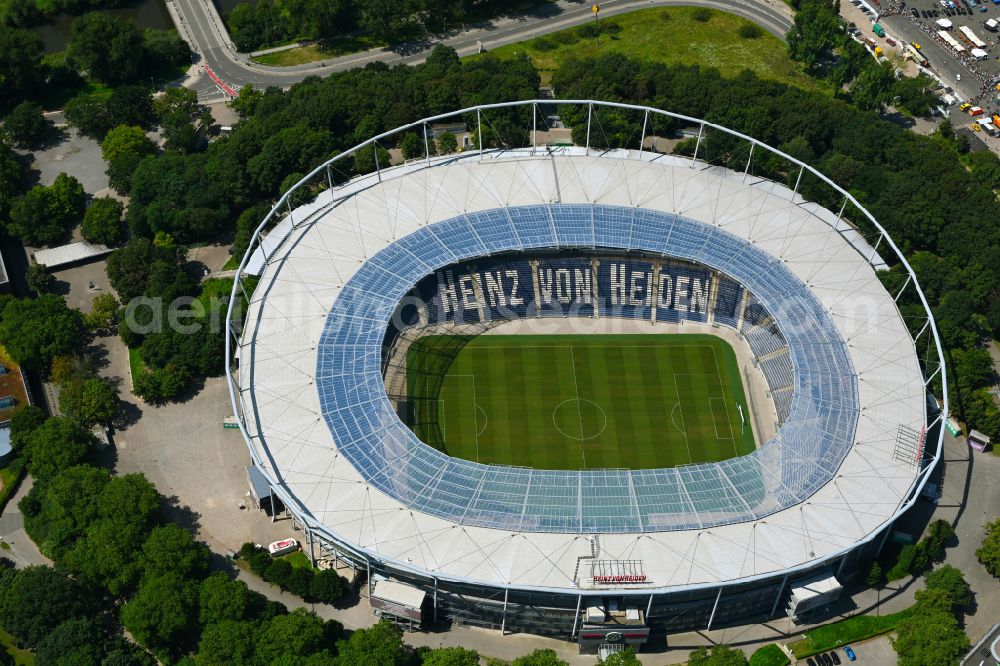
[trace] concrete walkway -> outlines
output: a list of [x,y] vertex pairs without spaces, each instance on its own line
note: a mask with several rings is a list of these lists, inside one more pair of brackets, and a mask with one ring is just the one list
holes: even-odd
[[18,507],[18,503],[32,489],[33,481],[30,476],[23,480],[17,491],[7,504],[0,516],[0,538],[7,547],[0,549],[0,556],[12,560],[17,568],[22,568],[34,565],[52,565],[51,561],[42,554],[34,543],[23,529],[23,517]]

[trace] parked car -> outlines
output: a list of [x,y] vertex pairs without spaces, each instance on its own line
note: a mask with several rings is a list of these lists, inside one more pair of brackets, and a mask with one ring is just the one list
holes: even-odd
[[856,655],[851,646],[844,646],[844,652],[847,657],[849,661],[856,661]]
[[892,46],[896,46],[897,44],[895,40],[894,40],[890,37],[886,37],[886,41],[888,45]]
[[817,666],[817,665],[813,658],[809,657],[811,658],[807,658],[807,666]]
[[971,116],[978,116],[984,114],[985,110],[978,106],[973,106],[968,111]]
[[832,651],[829,653],[834,665],[834,666],[838,666],[842,663],[840,658],[836,652],[837,651]]
[[919,18],[919,13],[917,9],[915,8],[911,8],[910,11],[912,17],[915,18]]

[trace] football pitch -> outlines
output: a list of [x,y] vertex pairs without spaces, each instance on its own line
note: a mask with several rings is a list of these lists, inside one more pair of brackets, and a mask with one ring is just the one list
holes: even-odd
[[419,339],[407,350],[407,387],[410,407],[409,424],[420,439],[452,456],[484,463],[568,470],[604,468],[657,468],[716,461],[750,453],[755,447],[743,385],[734,351],[723,339],[706,334],[642,334],[634,335],[484,335],[468,338],[433,334]]

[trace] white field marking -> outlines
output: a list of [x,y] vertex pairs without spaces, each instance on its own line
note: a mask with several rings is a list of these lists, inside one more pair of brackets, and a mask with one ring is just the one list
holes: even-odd
[[479,412],[483,414],[484,418],[484,422],[482,428],[478,429],[477,438],[485,432],[487,425],[488,421],[488,417],[486,411],[477,403],[475,403],[475,407]]
[[717,425],[718,419],[717,421],[714,405],[714,401],[721,401],[724,407],[726,406],[726,402],[724,398],[718,397],[710,397],[708,398],[710,405],[710,411],[712,415],[713,425],[715,429],[717,438],[721,440],[727,439],[734,440],[731,424],[728,417],[728,408],[726,408],[726,420],[725,418],[726,428],[729,430],[730,436],[724,437],[720,435]]
[[485,410],[480,406],[476,400],[475,375],[466,373],[457,374],[450,374],[447,376],[457,378],[461,377],[472,378],[473,392],[473,423],[476,434],[476,462],[479,462],[479,437],[485,429],[485,423],[482,431],[478,427],[478,416],[475,409],[481,410],[488,421],[488,416]]
[[[719,365],[716,351],[714,345],[712,348],[721,391],[723,396],[725,395],[725,390],[721,376],[721,369]],[[726,412],[727,423],[729,423],[730,433],[733,434],[731,422],[731,416],[728,404],[723,398],[723,402]],[[739,453],[737,442],[734,435],[732,438],[734,449],[734,455],[738,457]],[[742,407],[739,404],[741,421],[744,419],[742,411]],[[742,375],[738,378],[742,385]],[[743,430],[741,427],[741,439],[742,437]],[[745,391],[749,390],[744,387]],[[713,421],[714,419],[714,411],[713,413]]]
[[578,387],[577,375],[575,369],[575,357],[572,344],[569,347],[571,358],[571,366],[573,374],[575,398],[577,404],[578,420],[581,445],[580,449],[582,460],[582,469],[587,469],[585,450],[582,444],[583,438],[582,409]]
[[[596,438],[602,434],[606,430],[607,422],[607,415],[603,408],[595,402],[588,399],[578,398],[579,399],[570,398],[558,404],[553,410],[552,415],[554,426],[559,433],[568,439],[576,441],[584,441]],[[578,409],[582,408],[579,403],[586,402],[594,406],[602,416],[603,422],[601,429],[593,435],[583,437],[581,427],[581,436],[579,437],[566,433],[558,424],[557,415],[558,410],[565,404],[575,400],[578,404]]]
[[[686,424],[684,420],[680,397],[681,395],[677,382],[677,372],[673,375],[675,387],[675,392],[678,398],[676,408],[680,413],[682,425],[681,431],[684,436],[685,443],[689,458],[689,464],[693,462],[693,456],[691,452],[689,440],[686,431]],[[672,412],[672,421],[673,419],[673,410]]]

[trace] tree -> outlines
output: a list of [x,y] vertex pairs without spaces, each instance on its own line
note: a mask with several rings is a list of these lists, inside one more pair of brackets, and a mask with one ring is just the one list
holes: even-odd
[[449,132],[444,132],[437,136],[437,141],[440,153],[445,154],[450,154],[456,152],[457,148],[457,139],[455,135]]
[[711,651],[704,647],[700,647],[689,654],[688,666],[746,666],[747,660],[742,651],[723,645],[716,645],[711,648]]
[[877,562],[873,562],[873,563],[866,578],[866,584],[873,588],[880,588],[884,580],[884,576],[881,565]]
[[46,368],[53,357],[67,353],[77,348],[80,343],[83,328],[81,313],[68,307],[62,298],[53,294],[43,294],[34,299],[11,299],[3,309],[0,319],[0,340],[15,361],[29,368],[40,370]]
[[893,647],[897,653],[900,666],[940,666],[944,664],[957,664],[968,649],[969,641],[959,626],[955,617],[950,613],[938,610],[916,613],[901,622],[897,629],[895,638],[891,639]]
[[38,545],[40,550],[52,559],[60,560],[98,517],[97,500],[111,479],[108,471],[85,464],[81,464],[62,471],[44,484],[35,484],[19,506],[24,516],[26,531]]
[[[256,637],[256,657],[257,663],[269,664],[279,660],[284,663],[294,663],[295,658],[308,657],[325,648],[323,621],[300,607],[287,614],[277,616],[262,624],[258,630]],[[393,662],[379,662],[379,655],[372,653],[364,663],[367,665]]]
[[87,329],[93,332],[113,332],[117,322],[117,314],[119,309],[119,305],[118,301],[113,294],[107,293],[97,295],[94,299],[91,310],[84,318],[84,322]]
[[0,597],[0,615],[3,619],[3,627],[27,647],[34,648],[50,633],[67,620],[86,616],[91,610],[90,598],[78,584],[64,574],[50,567],[32,566],[18,572],[11,585]]
[[45,73],[40,63],[44,52],[44,47],[41,37],[34,32],[23,29],[0,26],[0,99],[14,101],[30,97],[37,93],[45,81]]
[[99,664],[104,654],[104,648],[108,641],[108,637],[96,620],[91,617],[77,617],[63,622],[41,640],[37,646],[35,662],[39,666],[52,666],[64,664]]
[[82,217],[86,206],[86,193],[77,179],[61,172],[50,187],[37,185],[25,195],[15,200],[11,208],[8,230],[11,234],[32,245],[54,244],[64,238],[70,230]]
[[132,80],[137,77],[143,53],[143,34],[136,24],[130,21],[118,19],[104,13],[92,12],[74,20],[70,29],[70,40],[67,51],[68,58],[93,78],[103,82],[114,84]]
[[44,410],[35,405],[27,405],[16,412],[11,418],[9,426],[11,443],[14,450],[21,450],[26,445],[31,434],[41,426],[48,418]]
[[0,141],[0,219],[6,219],[12,202],[22,190],[25,180],[25,170],[12,148],[5,142]]
[[118,245],[126,239],[126,229],[122,219],[123,207],[120,202],[109,197],[101,197],[95,199],[84,214],[81,232],[85,240],[92,243],[110,246]]
[[156,154],[156,144],[146,136],[145,132],[141,127],[134,125],[119,125],[108,132],[101,145],[103,159],[109,163],[122,155],[127,154],[143,157]]
[[1000,577],[1000,519],[985,525],[986,535],[981,545],[976,551],[977,560],[983,565],[989,573],[995,577]]
[[180,37],[176,30],[159,30],[146,28],[143,34],[143,50],[144,68],[148,71],[177,67],[191,63],[191,49],[185,40]]
[[59,399],[60,408],[63,414],[72,419],[84,427],[89,428],[96,425],[110,425],[117,411],[118,405],[118,394],[117,389],[102,379],[94,377],[84,380],[76,379],[61,387]]
[[64,107],[64,113],[68,122],[79,129],[84,135],[101,140],[115,124],[110,120],[106,100],[87,93],[81,93],[67,101]]
[[[402,645],[402,629],[386,621],[382,621],[372,627],[354,632],[349,639],[337,641],[337,649],[336,666],[366,666],[374,663],[383,666],[403,666],[409,662],[409,656]],[[514,666],[543,666],[543,664],[526,663],[522,664],[515,660]]]
[[426,653],[421,662],[423,666],[478,666],[480,658],[478,652],[460,647],[444,647],[435,649]]
[[310,584],[309,597],[323,603],[331,604],[337,601],[344,594],[344,582],[340,575],[333,569],[325,569],[317,572],[313,577]]
[[252,664],[255,650],[254,644],[257,628],[254,623],[245,621],[224,620],[207,625],[201,635],[198,652],[198,662],[214,666],[227,666],[231,664]]
[[155,488],[140,473],[111,478],[96,500],[97,517],[87,528],[85,533],[65,555],[62,564],[79,578],[106,589],[113,595],[120,595],[131,590],[138,581],[142,572],[140,563],[142,546],[150,531],[160,521],[160,497]]
[[211,554],[205,545],[195,540],[189,532],[176,525],[171,524],[154,528],[142,547],[141,565],[145,577],[158,576],[172,572],[188,580],[197,580],[205,577],[209,570]]
[[22,148],[33,148],[39,145],[45,138],[49,131],[49,123],[44,117],[42,107],[37,103],[26,101],[17,105],[7,116],[4,121],[4,131],[13,143]]
[[286,579],[286,584],[287,588],[291,593],[304,598],[309,595],[312,581],[314,576],[312,570],[304,567],[293,567]]
[[47,293],[51,290],[55,280],[54,276],[49,272],[48,268],[40,264],[32,263],[28,268],[25,276],[28,287],[37,295]]
[[165,650],[172,654],[179,654],[190,647],[197,634],[197,613],[198,585],[175,573],[169,573],[147,579],[141,584],[137,593],[121,610],[122,625],[141,643],[152,648]]
[[24,195],[13,200],[7,225],[7,232],[31,246],[53,245],[67,236],[69,230],[62,225],[60,219],[54,214],[54,203],[51,190],[45,186],[37,185]]
[[809,70],[815,70],[823,59],[839,41],[842,35],[838,13],[833,3],[828,0],[801,0],[795,15],[793,28],[786,37],[789,54],[792,59],[802,63]]
[[850,89],[850,95],[853,102],[857,107],[863,110],[878,110],[887,104],[892,98],[895,81],[894,67],[888,63],[869,63],[861,72],[855,80]]
[[424,156],[424,146],[422,141],[415,132],[407,132],[404,136],[401,142],[401,150],[405,159],[412,159]]
[[108,164],[106,171],[109,181],[109,185],[119,194],[124,196],[128,194],[131,188],[131,178],[137,166],[142,159],[140,156],[128,153],[124,153],[116,158]]
[[567,666],[567,662],[560,660],[553,649],[537,649],[527,655],[516,658],[513,662],[513,666]]
[[944,592],[952,608],[956,609],[970,605],[973,601],[973,594],[971,588],[965,580],[961,571],[953,566],[945,564],[928,573],[924,577],[926,590],[940,590]]
[[216,572],[203,581],[200,588],[199,605],[199,621],[202,627],[225,621],[241,621],[253,619],[262,604],[260,599],[256,593],[251,592],[243,581],[231,579],[224,572]]
[[123,300],[127,301],[145,294],[154,296],[159,294],[148,293],[149,282],[157,271],[170,270],[174,273],[178,273],[182,254],[175,249],[157,247],[148,238],[133,238],[125,245],[110,254],[106,264],[106,271],[111,285]]
[[30,435],[25,448],[28,458],[28,471],[39,483],[53,478],[60,472],[83,462],[93,439],[91,435],[68,418],[54,417],[47,420]]
[[169,89],[154,102],[154,110],[161,125],[168,149],[189,152],[196,150],[203,137],[204,132],[208,131],[213,125],[212,113],[206,106],[199,104],[195,91],[181,87]]

